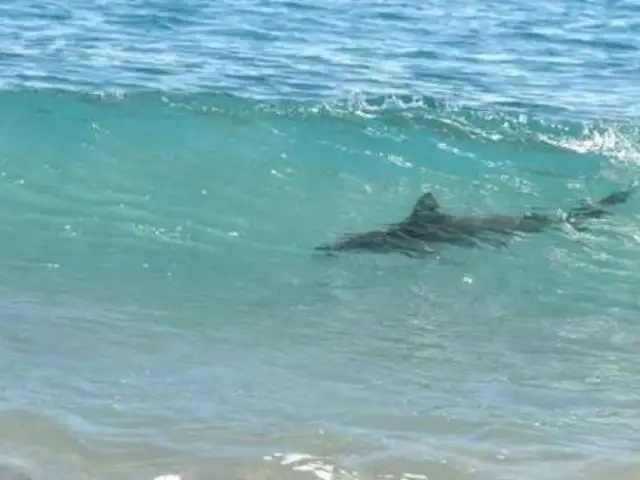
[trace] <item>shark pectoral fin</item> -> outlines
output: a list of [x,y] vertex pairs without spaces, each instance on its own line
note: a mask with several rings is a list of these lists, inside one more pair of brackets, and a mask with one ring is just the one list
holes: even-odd
[[510,245],[507,239],[498,237],[493,237],[489,239],[488,238],[487,242],[489,245],[495,248],[506,248]]
[[429,249],[425,249],[423,250],[404,250],[400,251],[401,254],[411,258],[417,259],[420,258],[425,258],[428,256],[436,254],[437,252],[433,250]]
[[590,232],[592,231],[592,229],[586,226],[578,224],[573,223],[572,225],[570,222],[569,226],[574,230],[581,233]]
[[421,242],[416,242],[406,248],[399,250],[399,254],[400,253],[411,258],[425,258],[429,256],[436,255],[439,253],[438,251]]
[[466,263],[461,260],[449,257],[438,256],[437,261],[439,264],[447,266],[452,266],[459,267],[465,265]]
[[334,258],[339,256],[339,251],[335,250],[332,246],[327,244],[322,244],[324,245],[319,245],[314,248],[314,255],[321,258]]
[[315,252],[316,251],[323,252],[330,252],[334,250],[334,247],[330,244],[322,244],[314,247]]

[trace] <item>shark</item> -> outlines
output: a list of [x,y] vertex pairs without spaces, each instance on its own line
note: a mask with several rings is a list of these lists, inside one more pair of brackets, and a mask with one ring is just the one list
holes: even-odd
[[361,233],[346,234],[336,241],[316,246],[315,251],[333,255],[343,252],[398,253],[414,258],[436,253],[434,246],[438,244],[446,244],[464,247],[476,247],[484,245],[503,247],[507,245],[509,239],[516,235],[536,234],[555,228],[570,227],[577,231],[589,231],[584,222],[593,219],[600,219],[612,214],[611,207],[626,203],[638,187],[639,182],[633,182],[628,188],[615,191],[595,201],[584,200],[577,206],[570,208],[567,212],[555,215],[532,212],[526,212],[520,215],[453,215],[444,210],[431,191],[422,194],[415,203],[411,212],[405,219],[382,228]]

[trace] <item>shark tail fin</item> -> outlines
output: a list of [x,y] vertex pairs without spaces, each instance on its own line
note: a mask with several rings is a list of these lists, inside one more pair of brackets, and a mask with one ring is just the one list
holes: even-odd
[[601,218],[608,214],[606,208],[609,207],[626,203],[633,194],[637,191],[640,186],[640,181],[632,181],[627,189],[613,192],[606,196],[599,199],[595,202],[584,202],[581,206],[571,209],[568,214],[569,220],[575,220],[587,218]]
[[604,207],[616,205],[625,203],[635,192],[640,186],[640,182],[636,180],[632,182],[627,189],[622,190],[614,192],[598,200],[597,205]]

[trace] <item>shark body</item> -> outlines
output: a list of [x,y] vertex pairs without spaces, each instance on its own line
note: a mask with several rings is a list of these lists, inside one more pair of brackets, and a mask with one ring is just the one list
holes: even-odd
[[508,238],[518,234],[532,234],[567,225],[579,231],[587,230],[583,223],[590,219],[602,218],[612,213],[609,207],[626,203],[639,184],[634,183],[627,189],[616,191],[594,202],[583,201],[581,205],[570,209],[564,216],[533,213],[527,213],[518,216],[500,215],[457,216],[443,212],[439,203],[431,192],[425,193],[417,200],[410,215],[402,221],[392,224],[388,228],[346,235],[334,243],[319,245],[316,250],[332,254],[344,252],[399,253],[412,257],[417,257],[435,252],[431,246],[443,243],[466,247],[482,245],[505,246]]

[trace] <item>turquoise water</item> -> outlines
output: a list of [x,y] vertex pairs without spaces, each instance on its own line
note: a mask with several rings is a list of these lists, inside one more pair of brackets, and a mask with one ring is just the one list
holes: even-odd
[[329,259],[314,254],[313,248],[346,232],[362,231],[404,218],[422,192],[432,191],[444,209],[456,213],[520,213],[528,209],[567,210],[584,198],[603,196],[639,178],[638,7],[628,2],[430,2],[361,2],[13,1],[0,5],[0,247],[0,369],[0,478],[65,479],[150,479],[174,473],[184,479],[292,480],[539,479],[631,479],[640,476],[640,395],[639,198],[633,198],[587,232],[556,231],[514,239],[506,249],[441,247],[439,259],[414,260],[400,255],[347,255]]

